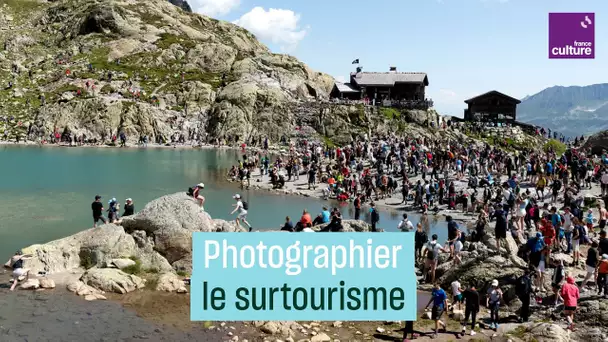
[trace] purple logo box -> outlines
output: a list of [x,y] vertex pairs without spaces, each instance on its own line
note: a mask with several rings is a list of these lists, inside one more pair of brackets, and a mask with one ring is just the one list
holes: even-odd
[[549,59],[595,59],[595,13],[549,13]]

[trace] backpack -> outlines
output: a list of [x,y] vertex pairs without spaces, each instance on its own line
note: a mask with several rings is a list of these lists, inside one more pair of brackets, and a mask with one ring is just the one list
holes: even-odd
[[195,189],[196,191],[197,186],[195,185],[196,186],[189,187],[187,191],[187,195],[191,197],[195,196],[194,195]]
[[248,202],[244,201],[242,201],[243,209],[245,210],[249,210]]
[[516,294],[521,297],[522,297],[528,294],[529,286],[528,282],[525,276],[521,276],[517,281],[515,291],[516,289]]
[[512,189],[510,192],[509,190],[509,194],[508,203],[514,203],[515,199],[514,193]]

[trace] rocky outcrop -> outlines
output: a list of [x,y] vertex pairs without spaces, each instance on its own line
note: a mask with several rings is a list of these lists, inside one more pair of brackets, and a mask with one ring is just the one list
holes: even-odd
[[546,323],[531,323],[520,326],[516,331],[516,335],[524,340],[532,340],[542,342],[547,342],[551,341],[560,342],[568,342],[577,340],[571,338],[571,333],[556,324]]
[[[153,244],[153,248],[161,254],[169,263],[183,266],[191,260],[192,244],[192,232],[215,232],[219,231],[226,232],[246,232],[244,228],[236,228],[235,225],[221,220],[213,220],[208,213],[202,212],[199,206],[183,192],[175,194],[164,196],[149,203],[139,212],[134,216],[123,219],[122,225],[126,231],[141,236],[151,237],[145,243]],[[192,271],[186,267],[186,271]]]
[[67,285],[67,290],[79,296],[83,297],[87,300],[95,300],[99,299],[101,300],[105,300],[104,291],[100,290],[86,284],[82,280],[78,280]]
[[156,290],[159,291],[172,292],[183,293],[187,293],[188,291],[185,285],[183,280],[179,279],[177,275],[173,273],[166,273],[159,276],[157,280]]
[[587,138],[585,142],[583,147],[586,148],[591,149],[592,153],[598,155],[602,155],[603,151],[608,150],[608,131],[602,131],[591,136]]
[[126,233],[122,227],[110,224],[94,229],[89,229],[68,237],[43,244],[33,245],[22,250],[26,254],[33,254],[33,259],[26,261],[29,268],[36,272],[43,271],[49,273],[55,273],[66,272],[81,268],[104,267],[112,263],[113,259],[133,257],[140,259],[143,269],[155,269],[161,271],[170,271],[172,268],[165,258],[152,249],[139,248],[133,236]]
[[92,289],[109,292],[126,293],[144,287],[144,281],[136,275],[125,273],[160,273],[157,288],[162,291],[187,293],[183,282],[176,276],[175,271],[192,272],[192,233],[197,232],[245,232],[245,228],[238,228],[232,223],[221,220],[214,220],[183,192],[162,197],[148,203],[137,215],[124,218],[121,226],[110,224],[78,233],[68,237],[44,244],[33,245],[22,250],[26,254],[31,254],[32,258],[25,261],[27,267],[34,273],[43,271],[49,274],[60,273],[85,273],[80,277],[80,282],[69,286],[70,290],[82,296],[100,294]]
[[[342,230],[339,232],[371,232],[371,225],[361,220],[342,220]],[[310,228],[316,231],[321,231],[326,228],[328,224],[322,224]]]
[[192,11],[191,7],[187,1],[183,0],[168,0],[170,3],[178,7],[187,12],[192,12]]
[[89,270],[82,276],[81,281],[85,284],[102,291],[123,294],[143,288],[145,285],[145,280],[137,276],[126,273],[116,269],[100,269],[94,268]]
[[[181,0],[151,0],[147,1],[115,0],[59,0],[28,7],[28,15],[18,15],[22,9],[14,1],[0,8],[0,24],[9,15],[14,29],[0,31],[0,40],[4,42],[4,49],[0,53],[0,68],[10,71],[0,76],[0,82],[4,88],[11,80],[12,91],[0,93],[0,99],[5,105],[4,113],[16,116],[14,122],[0,124],[0,129],[7,128],[10,138],[46,139],[56,129],[71,136],[108,141],[112,135],[124,132],[132,143],[142,135],[148,135],[152,142],[166,142],[182,134],[187,139],[225,138],[236,135],[245,140],[268,135],[275,141],[287,132],[294,131],[299,113],[287,110],[290,104],[326,97],[334,82],[332,77],[312,70],[292,56],[273,54],[249,32],[239,26],[192,13],[188,2]],[[275,130],[272,124],[281,122],[287,130]]]
[[457,280],[464,286],[475,286],[482,293],[488,290],[491,282],[495,279],[499,281],[500,286],[504,293],[504,300],[508,304],[516,298],[514,285],[518,277],[522,276],[526,268],[526,262],[516,255],[519,249],[517,244],[511,235],[507,234],[507,248],[501,248],[499,253],[496,249],[496,243],[493,235],[487,233],[482,242],[468,243],[466,245],[465,251],[461,252],[462,264],[456,266],[452,260],[448,261],[446,253],[441,255],[441,259],[436,271],[436,275],[444,288],[450,288],[452,282]]

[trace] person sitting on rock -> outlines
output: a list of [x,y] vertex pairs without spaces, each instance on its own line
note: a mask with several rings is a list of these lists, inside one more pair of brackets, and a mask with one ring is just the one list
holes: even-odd
[[205,199],[200,193],[200,191],[204,189],[205,185],[203,183],[199,183],[194,187],[193,194],[192,194],[194,199],[197,201],[202,211],[204,210],[204,205]]
[[14,291],[17,285],[20,281],[29,279],[29,269],[24,268],[24,261],[32,258],[32,254],[24,255],[19,251],[5,264],[5,267],[13,269],[13,275],[14,279],[10,291]]
[[296,225],[295,230],[297,232],[303,231],[305,227],[306,228],[312,227],[312,221],[311,217],[309,213],[305,208],[303,212],[301,219]]
[[313,221],[312,225],[315,226],[321,224],[325,224],[330,222],[331,218],[331,214],[327,207],[323,206],[322,211]]

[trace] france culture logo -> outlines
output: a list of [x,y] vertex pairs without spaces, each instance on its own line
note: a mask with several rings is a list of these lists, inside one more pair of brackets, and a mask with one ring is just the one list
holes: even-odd
[[595,13],[549,13],[549,59],[595,59]]

